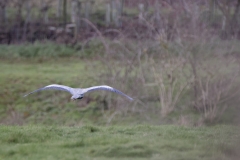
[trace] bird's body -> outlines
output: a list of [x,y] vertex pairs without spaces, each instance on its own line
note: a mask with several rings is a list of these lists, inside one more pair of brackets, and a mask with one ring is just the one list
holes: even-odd
[[109,91],[114,92],[116,93],[124,96],[130,100],[134,100],[132,98],[118,90],[109,86],[105,85],[89,87],[90,88],[73,88],[63,85],[56,84],[53,84],[40,88],[36,90],[25,95],[24,97],[28,96],[30,94],[44,90],[60,90],[69,92],[73,96],[70,98],[74,100],[78,99],[82,99],[85,93],[97,90],[105,90]]

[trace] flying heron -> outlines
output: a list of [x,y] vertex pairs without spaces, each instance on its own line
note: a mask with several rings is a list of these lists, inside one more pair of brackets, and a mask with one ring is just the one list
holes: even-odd
[[82,99],[85,93],[97,90],[105,90],[117,93],[118,94],[125,96],[127,98],[132,101],[134,99],[132,98],[118,90],[109,86],[105,85],[89,87],[90,88],[72,88],[68,86],[56,84],[53,84],[40,88],[25,95],[24,96],[24,97],[28,96],[28,95],[39,91],[46,90],[59,90],[66,91],[72,94],[72,95],[71,99],[74,100],[78,99]]

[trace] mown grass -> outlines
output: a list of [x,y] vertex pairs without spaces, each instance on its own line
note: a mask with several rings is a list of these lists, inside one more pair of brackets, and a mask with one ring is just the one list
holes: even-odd
[[101,127],[86,125],[88,126],[74,127],[64,127],[28,126],[0,126],[0,148],[0,159],[97,159],[101,160],[108,159],[175,159],[173,160],[182,159],[186,160],[195,159],[203,160],[206,159],[226,159],[238,156],[238,149],[235,143],[239,138],[239,128],[231,126],[202,127],[198,128],[182,127],[169,125],[153,126],[144,125],[128,127],[115,126],[109,127]]

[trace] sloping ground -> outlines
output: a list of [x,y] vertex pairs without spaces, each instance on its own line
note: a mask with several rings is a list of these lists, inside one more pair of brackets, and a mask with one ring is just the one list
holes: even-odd
[[86,126],[76,127],[61,127],[39,126],[0,126],[0,159],[50,159],[48,160],[57,159],[93,159],[97,160],[116,159],[158,159],[178,160],[182,159],[186,160],[190,159],[201,160],[217,159],[220,160],[233,158],[237,159],[239,155],[239,148],[236,142],[240,139],[239,128],[232,126],[221,126],[192,128],[167,125],[157,126],[140,125],[142,126],[126,127],[115,126],[107,127]]
[[[134,72],[137,68],[131,72],[133,76],[129,74],[127,68],[124,72],[122,77],[120,73],[124,67],[124,63],[113,59],[109,66],[115,73],[109,74],[105,66],[96,58],[83,59],[77,56],[73,57],[74,51],[51,44],[47,45],[39,44],[35,44],[36,46],[27,47],[21,46],[6,46],[0,48],[0,57],[2,52],[2,58],[0,62],[0,86],[2,87],[0,91],[0,123],[9,125],[18,124],[70,125],[87,124],[167,124],[172,123],[176,124],[193,125],[198,124],[201,114],[191,109],[191,92],[184,92],[181,99],[172,114],[166,117],[161,117],[158,91],[160,91],[157,86],[159,82],[154,80],[154,76],[148,71],[149,65],[143,65],[142,67],[145,71],[149,82],[143,83],[139,80],[138,72]],[[123,97],[112,93],[101,91],[88,94],[81,100],[74,102],[70,100],[71,94],[59,91],[47,91],[36,93],[27,97],[23,98],[23,95],[36,89],[53,83],[58,84],[68,85],[72,87],[86,87],[106,84],[114,87],[135,98],[137,100],[131,103]],[[235,94],[235,96],[226,103],[227,109],[217,122],[226,124],[233,123],[239,123],[239,98],[239,94]],[[229,64],[227,68],[222,65],[221,68],[225,68],[223,72],[233,71],[233,67]],[[211,60],[211,66],[220,66],[221,61]],[[239,89],[240,80],[239,78],[232,93]],[[70,57],[60,57],[61,53],[65,53]],[[36,57],[25,58],[34,53]],[[139,99],[145,103],[139,103],[138,99]],[[229,77],[230,73],[223,76]],[[229,96],[233,96],[229,90]],[[239,68],[235,68],[237,73]],[[211,92],[211,96],[216,95]]]
[[[56,59],[51,62],[37,63],[25,62],[27,63],[17,62],[13,63],[8,63],[2,62],[0,65],[2,70],[0,74],[0,83],[2,87],[0,94],[1,97],[0,102],[0,123],[9,124],[26,124],[28,120],[28,122],[32,123],[41,121],[48,124],[54,120],[58,124],[62,124],[62,120],[67,119],[73,122],[77,115],[78,121],[81,116],[77,110],[82,109],[78,106],[87,106],[87,104],[79,105],[76,102],[83,103],[86,101],[88,97],[86,97],[81,101],[74,102],[70,102],[71,95],[64,92],[52,91],[39,93],[42,97],[38,94],[24,98],[23,99],[23,95],[27,93],[40,87],[54,83],[68,85],[72,87],[87,87],[91,86],[95,84],[93,80],[89,78],[89,70],[87,64],[89,63],[85,61],[72,60],[71,62],[62,60],[58,63]],[[45,119],[41,116],[48,114],[46,113],[51,113],[51,115],[47,115],[50,119]],[[59,114],[56,112],[63,112],[68,114]],[[54,102],[54,105],[50,104]],[[43,110],[39,112],[39,110]],[[39,99],[36,101],[34,100]]]

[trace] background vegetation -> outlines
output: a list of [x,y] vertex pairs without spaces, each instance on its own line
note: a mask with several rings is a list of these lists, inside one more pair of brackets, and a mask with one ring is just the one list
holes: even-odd
[[[141,1],[122,1],[118,0],[106,1],[41,1],[15,1],[1,1],[0,6],[0,43],[0,84],[2,88],[0,92],[0,128],[1,132],[0,137],[3,158],[27,157],[38,159],[46,157],[45,153],[52,159],[56,158],[56,154],[50,154],[47,150],[43,150],[42,146],[56,149],[56,153],[72,153],[73,157],[68,159],[77,158],[80,152],[85,160],[92,157],[101,159],[116,158],[136,158],[189,159],[196,157],[203,159],[227,159],[240,157],[235,150],[239,148],[237,143],[239,128],[239,111],[240,82],[239,11],[240,1],[236,0],[229,1],[223,0],[194,1],[190,0],[173,1],[169,0]],[[107,92],[97,92],[85,95],[83,99],[75,102],[71,101],[68,93],[53,91],[40,92],[25,98],[21,97],[26,93],[52,83],[62,84],[74,87],[88,87],[94,85],[106,84],[114,87],[133,97],[134,101],[130,102],[123,97]],[[22,127],[8,127],[8,125],[25,125]],[[145,134],[147,139],[141,139]],[[84,149],[77,154],[80,148]],[[164,134],[170,137],[160,136]]]

